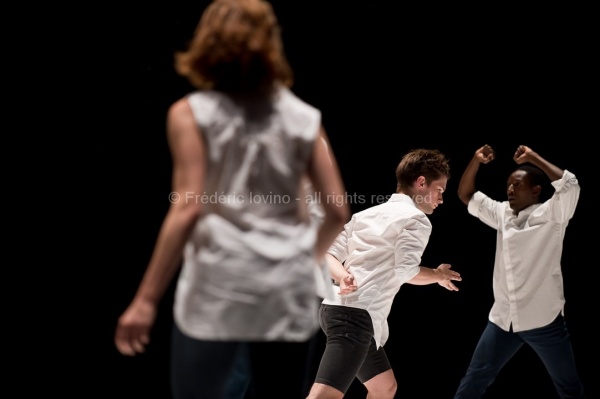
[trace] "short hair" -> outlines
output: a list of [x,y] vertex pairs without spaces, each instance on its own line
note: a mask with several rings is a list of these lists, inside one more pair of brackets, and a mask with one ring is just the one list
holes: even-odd
[[251,93],[269,91],[278,83],[290,88],[293,82],[293,73],[284,54],[279,25],[270,3],[263,0],[214,0],[207,8],[202,15],[187,50],[175,52],[175,68],[178,74],[186,78],[197,89],[212,89],[232,93]]
[[404,155],[396,169],[396,176],[398,185],[398,189],[411,187],[414,181],[420,176],[424,176],[428,184],[443,177],[450,178],[450,172],[449,161],[443,153],[438,150],[432,149],[414,149]]
[[542,187],[547,183],[547,177],[542,170],[535,166],[527,164],[528,165],[521,165],[514,170],[521,170],[526,172],[525,178],[532,187],[538,185]]

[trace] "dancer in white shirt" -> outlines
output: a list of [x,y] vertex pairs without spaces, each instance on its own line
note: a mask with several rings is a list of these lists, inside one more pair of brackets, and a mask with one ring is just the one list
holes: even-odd
[[[529,345],[538,355],[548,371],[560,398],[585,399],[583,387],[577,372],[569,335],[564,318],[564,299],[561,263],[564,236],[569,221],[573,216],[579,199],[580,187],[574,173],[560,169],[526,146],[519,146],[513,156],[515,162],[520,165],[509,177],[507,183],[507,201],[500,202],[490,198],[475,188],[476,175],[481,164],[487,164],[495,158],[495,153],[489,145],[485,145],[477,150],[464,172],[459,183],[458,196],[468,207],[469,213],[497,231],[496,252],[493,279],[494,302],[489,315],[489,321],[478,343],[466,373],[462,379],[454,399],[480,399],[503,367],[516,353],[523,344]],[[546,173],[555,190],[551,198],[544,202],[540,202],[540,196]]]
[[450,173],[449,164],[444,154],[436,150],[418,149],[405,154],[396,170],[397,190],[388,201],[354,214],[330,248],[327,257],[331,274],[339,284],[337,296],[323,301],[320,309],[321,327],[327,338],[326,345],[316,377],[308,399],[342,399],[355,377],[361,381],[369,392],[369,398],[393,399],[398,386],[383,346],[389,337],[387,319],[395,296],[403,283],[419,285],[437,283],[451,291],[459,291],[452,280],[461,281],[460,274],[450,269],[450,264],[441,264],[436,269],[420,266],[421,257],[429,240],[432,226],[428,217],[443,201],[443,196]]

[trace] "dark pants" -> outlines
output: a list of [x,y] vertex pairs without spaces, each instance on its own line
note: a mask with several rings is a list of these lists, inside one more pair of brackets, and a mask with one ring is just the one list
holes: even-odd
[[223,399],[238,399],[255,398],[251,377],[252,372],[248,344],[246,343],[240,343],[232,371],[228,380],[223,397]]
[[205,341],[194,339],[183,334],[175,325],[172,332],[171,363],[171,384],[174,399],[212,399],[223,398],[242,346],[247,345],[250,364],[252,387],[257,398],[268,398],[283,397],[291,399],[304,399],[304,376],[310,342],[250,342],[228,341]]
[[321,326],[327,338],[325,350],[320,363],[315,382],[327,385],[341,391],[345,394],[356,376],[363,383],[383,372],[391,369],[387,356],[383,347],[377,349],[373,335],[374,335],[371,317],[366,310],[343,306],[321,305],[320,312],[320,320]]
[[529,345],[540,358],[548,371],[560,398],[567,399],[581,399],[585,398],[583,387],[578,375],[568,332],[564,318],[560,314],[553,322],[543,327],[521,332],[506,332],[491,322],[488,323],[478,343],[465,376],[462,379],[453,399],[475,399],[482,398],[485,391],[491,385],[502,368],[516,353],[524,343]]
[[[238,354],[236,355],[234,367],[226,384],[225,393],[222,399],[257,399],[254,390],[253,383],[251,377],[252,372],[250,362],[249,352],[247,343],[241,343]],[[311,340],[308,354],[308,360],[305,371],[303,397],[308,395],[313,383],[317,369],[315,363],[315,359],[317,355],[318,343],[319,334],[315,334]]]

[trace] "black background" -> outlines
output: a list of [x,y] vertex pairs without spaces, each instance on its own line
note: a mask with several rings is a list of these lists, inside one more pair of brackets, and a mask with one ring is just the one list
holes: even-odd
[[[591,142],[598,131],[592,99],[598,96],[592,87],[597,69],[592,60],[598,43],[592,39],[589,10],[546,7],[542,9],[504,8],[486,9],[475,6],[425,4],[418,10],[389,1],[272,1],[282,27],[285,50],[296,77],[293,92],[323,111],[323,119],[348,192],[366,200],[350,204],[355,212],[375,204],[369,199],[374,195],[388,195],[396,191],[394,170],[403,153],[415,147],[438,148],[450,156],[452,171],[443,205],[430,216],[434,227],[422,264],[431,267],[448,262],[464,276],[457,293],[436,286],[403,286],[390,313],[390,337],[386,348],[398,381],[398,398],[451,398],[485,325],[492,300],[492,270],[496,232],[471,217],[456,195],[459,177],[475,150],[486,142],[495,148],[498,159],[480,170],[478,187],[496,199],[505,199],[505,180],[515,166],[511,156],[518,145],[526,144],[557,165],[576,173],[582,187],[579,206],[566,232],[563,260],[567,318],[578,367],[590,398],[600,397],[600,388],[592,370],[598,348],[594,326],[597,316],[595,242],[592,169],[597,155]],[[82,373],[77,385],[81,397],[126,398],[170,398],[168,386],[168,339],[171,320],[172,288],[164,299],[147,353],[134,358],[120,356],[113,345],[114,325],[134,294],[150,256],[162,220],[168,208],[171,165],[165,137],[165,117],[168,105],[193,89],[173,72],[173,52],[184,47],[208,1],[193,3],[176,2],[148,4],[139,9],[101,10],[103,34],[94,58],[99,74],[96,89],[101,107],[95,119],[101,131],[94,146],[102,153],[96,169],[100,176],[95,221],[103,230],[101,243],[90,256],[102,264],[94,279],[98,289],[90,309],[94,334],[93,353],[81,353],[74,364]],[[525,346],[502,371],[485,398],[557,398],[540,360]],[[355,382],[346,398],[364,397],[363,387]]]

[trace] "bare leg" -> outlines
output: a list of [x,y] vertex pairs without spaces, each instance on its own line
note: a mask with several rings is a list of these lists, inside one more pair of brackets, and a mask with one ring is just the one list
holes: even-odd
[[395,394],[397,390],[397,382],[394,375],[393,370],[389,369],[389,370],[379,374],[367,381],[362,384],[367,388],[368,392],[366,399],[394,399]]
[[318,383],[314,383],[311,388],[310,392],[307,399],[341,399],[344,397],[344,393],[334,388],[324,384]]

